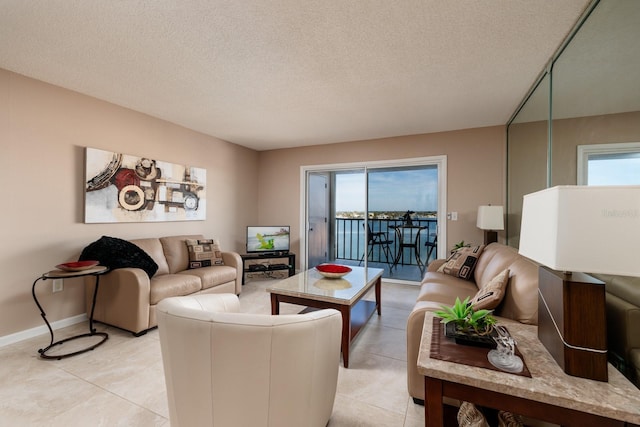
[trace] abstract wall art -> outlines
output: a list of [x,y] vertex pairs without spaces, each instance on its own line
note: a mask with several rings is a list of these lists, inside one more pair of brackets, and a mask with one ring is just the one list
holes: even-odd
[[206,220],[206,169],[154,160],[149,157],[140,157],[86,147],[85,179],[85,223],[140,222]]

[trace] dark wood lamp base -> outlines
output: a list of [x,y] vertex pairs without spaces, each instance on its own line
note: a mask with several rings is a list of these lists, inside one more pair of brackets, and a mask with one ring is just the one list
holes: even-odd
[[487,245],[498,241],[498,235],[497,231],[488,230],[484,230],[484,245]]
[[564,273],[541,266],[539,272],[538,337],[559,365],[568,375],[602,381],[608,381],[605,293],[605,287],[603,282],[583,273]]

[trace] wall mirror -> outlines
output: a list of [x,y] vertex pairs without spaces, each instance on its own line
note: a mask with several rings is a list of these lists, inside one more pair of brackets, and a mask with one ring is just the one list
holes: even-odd
[[548,73],[545,72],[508,127],[507,184],[507,240],[517,247],[519,242],[520,226],[522,211],[522,198],[526,194],[546,188],[547,184],[548,157],[549,109],[549,96],[550,90]]
[[[573,185],[577,184],[578,146],[594,144],[618,146],[622,143],[636,143],[640,141],[640,42],[640,2],[633,0],[600,0],[591,4],[578,28],[551,62],[550,72],[543,75],[537,86],[508,125],[507,243],[517,248],[523,195],[547,187],[558,185]],[[542,111],[544,118],[527,118],[529,110]],[[535,104],[545,102],[546,98],[547,109]],[[546,96],[537,93],[547,91]],[[546,132],[543,136],[542,126]]]

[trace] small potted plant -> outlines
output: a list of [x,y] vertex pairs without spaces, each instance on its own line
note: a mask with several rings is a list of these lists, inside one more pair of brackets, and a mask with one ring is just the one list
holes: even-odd
[[463,241],[456,243],[450,251],[450,253],[453,253],[464,247],[470,247],[470,244],[466,244],[463,239]]
[[440,322],[445,324],[445,335],[449,337],[453,337],[457,343],[487,346],[495,346],[492,336],[495,334],[494,327],[496,320],[492,314],[492,310],[481,309],[476,311],[469,302],[470,298],[468,296],[463,302],[457,297],[453,306],[441,306],[441,310],[436,311],[434,314],[442,319]]

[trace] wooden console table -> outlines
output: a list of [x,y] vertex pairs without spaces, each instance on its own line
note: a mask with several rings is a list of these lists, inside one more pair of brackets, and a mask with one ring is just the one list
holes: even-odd
[[517,343],[531,374],[532,378],[430,358],[433,313],[426,313],[418,361],[418,371],[425,376],[425,426],[443,426],[443,396],[475,403],[479,405],[508,411],[525,416],[566,426],[640,426],[640,391],[619,372],[609,364],[609,382],[603,382],[570,376],[564,373],[537,337],[537,327],[500,319],[500,323],[506,325]]

